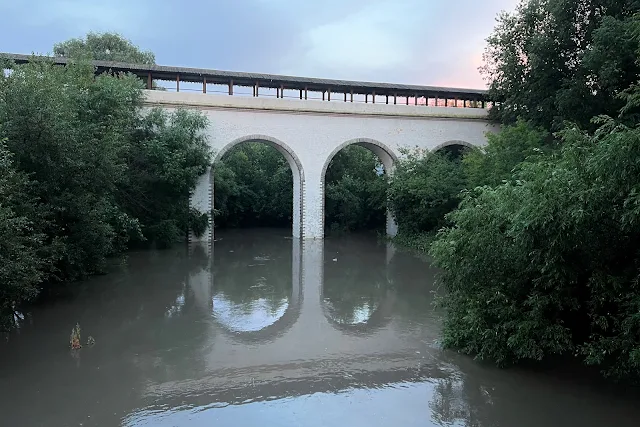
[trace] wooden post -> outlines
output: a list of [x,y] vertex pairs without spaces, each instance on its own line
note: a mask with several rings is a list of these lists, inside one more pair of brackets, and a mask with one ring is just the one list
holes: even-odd
[[327,100],[330,101],[331,101],[331,90],[329,87],[327,90]]
[[206,78],[203,78],[203,93],[206,94],[207,88]]
[[436,94],[435,101],[435,105],[437,108],[438,104],[438,97]]
[[304,90],[300,89],[300,100],[304,99],[303,98],[303,91]]
[[456,96],[454,99],[454,107],[458,107],[458,99]]
[[255,97],[258,97],[259,95],[259,82],[256,82],[255,87]]
[[418,104],[418,97],[416,93],[414,96],[414,105],[417,106]]
[[308,98],[308,91],[306,86],[305,85],[304,92],[304,99],[307,100]]
[[276,89],[276,98],[279,98],[279,90],[281,89],[277,88]]
[[281,85],[280,90],[280,98],[283,99],[284,97],[284,87],[285,86]]
[[255,85],[253,85],[252,90],[252,96],[255,97]]
[[368,103],[368,94],[365,94],[365,103]]
[[375,104],[375,91],[373,91],[372,94],[372,103]]
[[153,89],[153,83],[152,76],[151,72],[149,72],[147,78],[147,89],[149,90]]
[[325,92],[323,89],[322,94],[322,99],[324,102],[325,98]]
[[466,106],[466,99],[463,99],[463,108],[466,108],[467,104]]
[[481,103],[482,108],[485,109],[486,107],[486,105],[485,100],[482,100]]
[[409,98],[410,97],[406,96],[406,105],[409,105]]
[[350,102],[353,103],[353,91],[351,88],[350,93]]
[[344,95],[344,102],[347,102],[347,93],[345,90]]
[[394,105],[398,104],[397,103],[397,95],[398,94],[394,93]]
[[389,104],[389,95],[386,95],[386,104]]
[[179,92],[179,86],[180,82],[179,75],[178,73],[176,76],[176,81],[177,85],[176,87],[176,91]]
[[449,106],[448,105],[448,98],[449,97],[445,98],[445,107]]
[[233,94],[233,80],[230,80],[229,85],[229,95],[232,96]]
[[425,106],[429,106],[429,99],[428,95],[425,95]]

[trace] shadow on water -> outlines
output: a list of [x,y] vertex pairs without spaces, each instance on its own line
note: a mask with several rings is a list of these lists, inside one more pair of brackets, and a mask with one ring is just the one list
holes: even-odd
[[[569,372],[554,373],[525,370],[498,370],[438,347],[441,314],[432,308],[437,271],[423,260],[363,235],[302,242],[288,239],[278,230],[219,232],[215,244],[130,254],[128,265],[116,266],[109,275],[96,277],[65,297],[34,308],[19,329],[0,345],[0,379],[2,424],[27,426],[106,425],[304,425],[420,426],[445,425],[478,426],[635,426],[640,415],[637,390],[607,387]],[[69,330],[77,321],[83,329],[83,349],[73,352],[68,349]],[[88,334],[96,338],[96,345],[86,346]]]

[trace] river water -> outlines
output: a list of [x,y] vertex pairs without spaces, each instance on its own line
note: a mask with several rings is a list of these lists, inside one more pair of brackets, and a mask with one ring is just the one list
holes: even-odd
[[[111,273],[74,286],[53,301],[35,308],[27,314],[19,330],[0,345],[0,425],[5,426],[431,426],[640,426],[640,398],[636,391],[603,384],[579,372],[540,370],[499,370],[450,351],[439,349],[440,315],[433,307],[437,271],[427,262],[366,235],[299,243],[277,230],[219,232],[212,248],[199,246],[131,253],[127,264],[114,266]],[[81,325],[83,349],[68,350],[69,334],[76,321]],[[95,338],[95,345],[86,344],[89,335]]]

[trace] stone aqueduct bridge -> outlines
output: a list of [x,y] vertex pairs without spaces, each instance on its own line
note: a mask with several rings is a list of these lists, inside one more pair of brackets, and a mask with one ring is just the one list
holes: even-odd
[[[394,163],[400,157],[402,147],[436,150],[449,145],[483,146],[486,142],[486,132],[496,130],[486,121],[488,104],[485,92],[481,90],[320,79],[151,65],[140,65],[95,61],[96,72],[131,72],[146,82],[146,105],[173,109],[182,107],[200,109],[209,119],[208,140],[215,153],[215,162],[231,149],[244,142],[255,141],[271,145],[284,155],[293,171],[293,215],[292,236],[307,239],[322,239],[324,234],[324,177],[331,159],[343,148],[353,144],[367,147],[380,158],[387,172],[392,172]],[[191,198],[191,205],[200,211],[210,213],[213,206],[213,172],[211,168],[200,180]],[[19,63],[32,60],[28,55],[0,54]],[[156,81],[172,82],[168,91],[153,90]],[[387,223],[387,233],[393,235],[397,231],[393,218],[389,213]],[[211,227],[199,240],[213,240],[213,231]],[[54,62],[63,65],[68,62],[63,58],[52,58]]]

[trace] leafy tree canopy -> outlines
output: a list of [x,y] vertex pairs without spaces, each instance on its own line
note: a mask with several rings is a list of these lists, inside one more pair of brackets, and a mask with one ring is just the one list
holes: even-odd
[[110,32],[100,33],[89,32],[84,38],[73,38],[63,42],[54,45],[54,55],[64,57],[79,57],[88,56],[92,59],[97,60],[111,61],[138,64],[155,64],[155,55],[149,51],[143,51],[129,40],[117,33]]
[[640,2],[636,0],[522,0],[514,13],[503,13],[499,15],[496,28],[490,38],[484,55],[485,65],[481,70],[489,82],[489,96],[499,104],[490,111],[493,119],[505,124],[515,123],[519,117],[550,130],[560,130],[566,120],[574,122],[585,128],[595,129],[590,124],[590,118],[601,114],[616,115],[624,103],[617,95],[637,81],[640,74],[640,68],[636,61],[636,53],[638,48],[637,13],[640,9]]

